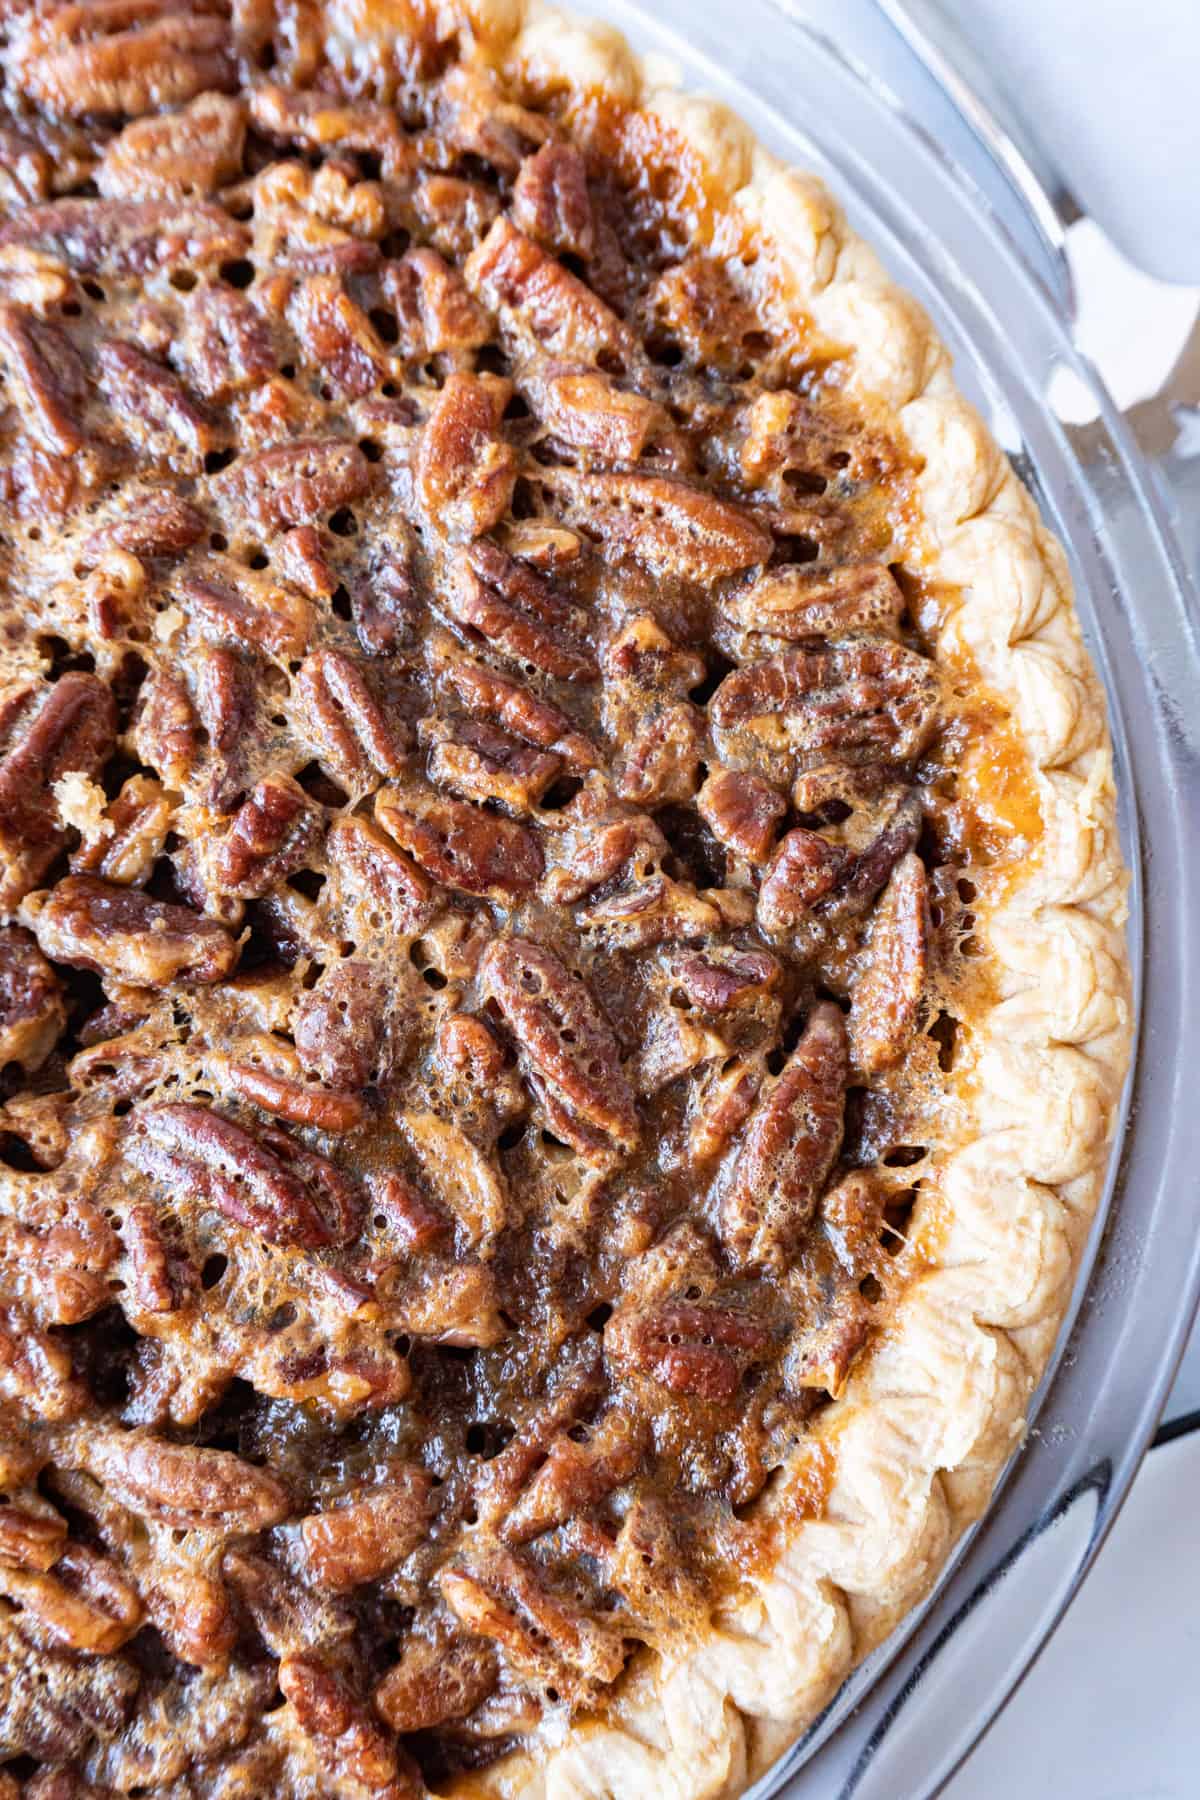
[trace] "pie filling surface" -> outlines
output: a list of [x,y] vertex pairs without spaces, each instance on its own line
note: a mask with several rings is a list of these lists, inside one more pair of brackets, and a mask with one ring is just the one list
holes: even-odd
[[844,348],[779,309],[753,258],[698,248],[667,199],[695,175],[611,106],[571,130],[554,95],[516,97],[431,26],[378,49],[327,55],[316,9],[102,1],[7,12],[6,111],[0,125],[0,551],[4,583],[0,787],[0,1153],[0,1793],[33,1796],[418,1795],[603,1714],[633,1657],[694,1636],[772,1554],[781,1517],[819,1511],[836,1448],[809,1435],[921,1266],[906,1230],[915,1195],[953,1121],[955,1032],[980,983],[971,904],[980,867],[1031,853],[1041,826],[1017,740],[969,670],[933,654],[941,595],[923,576],[912,459],[844,383]]

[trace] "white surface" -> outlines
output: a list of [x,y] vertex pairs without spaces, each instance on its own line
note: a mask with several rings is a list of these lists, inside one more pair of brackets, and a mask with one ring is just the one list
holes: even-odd
[[944,1791],[944,1800],[1195,1800],[1200,1792],[1200,1709],[1197,1705],[1197,1676],[1200,1671],[1200,1558],[1197,1554],[1196,1496],[1200,1489],[1200,1432],[1152,1451],[1093,1571],[1039,1662],[979,1748]]

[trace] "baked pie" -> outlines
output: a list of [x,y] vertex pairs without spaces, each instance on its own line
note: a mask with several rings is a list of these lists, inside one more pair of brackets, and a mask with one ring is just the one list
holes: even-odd
[[1103,700],[1078,632],[1064,556],[951,376],[947,353],[814,180],[780,165],[721,107],[658,85],[615,33],[515,0],[113,0],[7,7],[0,154],[1,567],[0,998],[0,1796],[5,1800],[410,1799],[421,1794],[733,1796],[776,1756],[928,1587],[1019,1440],[1098,1197],[1129,1044],[1124,892]]

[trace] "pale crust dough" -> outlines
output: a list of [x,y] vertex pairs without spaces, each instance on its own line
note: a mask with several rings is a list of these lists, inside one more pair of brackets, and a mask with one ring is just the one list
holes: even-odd
[[[774,1568],[705,1637],[673,1654],[640,1654],[603,1719],[576,1725],[565,1740],[507,1758],[455,1791],[543,1800],[705,1800],[739,1794],[819,1713],[848,1674],[929,1590],[961,1532],[985,1510],[999,1474],[1022,1438],[1028,1403],[1053,1349],[1103,1182],[1132,1040],[1125,892],[1103,693],[1080,636],[1064,554],[985,426],[955,388],[948,355],[916,301],[896,287],[816,178],[783,166],[727,108],[665,87],[611,27],[565,17],[535,0],[473,0],[436,10],[439,34],[463,27],[464,46],[526,92],[566,96],[568,109],[595,97],[654,117],[704,184],[691,227],[717,251],[736,257],[749,243],[772,260],[781,301],[849,351],[849,386],[921,460],[922,531],[911,552],[927,576],[961,592],[938,640],[938,660],[966,656],[1006,708],[1029,757],[1043,822],[1041,842],[1021,874],[983,888],[974,903],[995,1001],[973,1019],[960,1055],[956,1114],[913,1217],[926,1265],[901,1296],[888,1330],[811,1432],[808,1444],[830,1449],[833,1475],[822,1517],[796,1519]],[[331,0],[326,11],[344,50],[412,28],[413,13],[389,0]]]

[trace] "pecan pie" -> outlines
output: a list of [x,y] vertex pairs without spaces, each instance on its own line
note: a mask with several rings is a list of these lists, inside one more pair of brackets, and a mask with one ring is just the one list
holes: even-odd
[[7,0],[0,152],[0,890],[0,1800],[222,1800],[490,1795],[735,1795],[797,1733],[928,1586],[1018,1441],[1097,1198],[1128,1049],[1123,886],[1103,704],[1076,625],[1063,555],[951,377],[945,351],[813,180],[776,164],[723,109],[655,85],[619,37],[516,0]]

